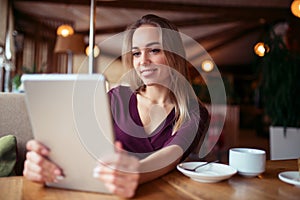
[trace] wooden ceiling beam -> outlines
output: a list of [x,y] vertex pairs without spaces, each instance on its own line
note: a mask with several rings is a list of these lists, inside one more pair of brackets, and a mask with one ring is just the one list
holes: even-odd
[[[177,27],[182,28],[190,27],[195,26],[210,25],[226,23],[237,22],[237,20],[233,18],[229,18],[209,17],[203,17],[201,18],[191,18],[179,20],[172,21]],[[117,26],[100,28],[96,29],[95,32],[96,35],[103,34],[109,34],[118,33],[124,31],[126,28],[125,24],[120,26]],[[76,32],[83,34],[88,35],[89,31],[90,30],[82,30]]]
[[250,26],[250,28],[255,27],[261,28],[264,27],[264,24],[262,24],[255,22],[251,21],[253,22],[241,22],[236,25],[235,26],[224,29],[221,30],[210,34],[198,37],[195,38],[196,41],[200,43],[204,41],[213,41],[217,39],[218,38],[224,38],[229,37],[233,35],[246,29],[247,30]]
[[[147,0],[148,1],[134,0],[117,0],[115,1],[96,1],[96,5],[99,7],[122,8],[127,9],[152,10],[167,11],[173,11],[187,13],[207,13],[211,14],[213,13],[217,13],[226,17],[251,18],[284,18],[291,15],[290,8],[270,7],[244,6],[235,5],[237,6],[209,5],[201,3],[170,2],[163,2]],[[91,1],[83,0],[43,0],[44,3],[69,4],[76,5],[84,5],[89,6]],[[41,2],[38,0],[14,0],[14,2]]]
[[280,18],[292,15],[289,9],[290,8],[269,7],[245,6],[238,6],[210,5],[198,3],[171,2],[148,1],[130,0],[124,1],[120,0],[118,1],[97,1],[97,6],[102,7],[120,8],[133,9],[148,10],[169,11],[173,11],[185,13],[190,13],[209,14],[216,13],[225,17],[235,17],[240,19],[243,18],[247,19],[268,18]]
[[[55,32],[55,28],[48,25],[42,23],[41,21],[37,20],[37,18],[33,16],[28,15],[17,11],[13,12],[15,13],[16,20],[15,21],[17,30],[20,27],[26,27],[34,30],[31,31],[35,32],[36,27],[38,27],[42,30],[46,31],[50,31]],[[17,31],[21,31],[23,30],[19,30]],[[25,26],[23,25],[26,24]]]
[[[285,20],[290,17],[290,10],[286,8],[281,8],[238,6],[230,6],[208,5],[197,3],[165,2],[152,1],[128,0],[120,0],[116,1],[95,1],[98,7],[120,8],[127,9],[154,10],[165,11],[171,11],[191,13],[211,14],[215,14],[215,16],[200,18],[185,19],[177,21],[172,22],[180,28],[182,27],[197,26],[209,24],[214,24],[231,22],[238,21],[259,20],[263,19],[267,23],[272,23],[275,21]],[[110,34],[124,31],[127,25],[123,25],[119,26],[100,28],[95,30],[95,35],[104,34]],[[76,5],[84,5],[89,6],[90,2],[86,0],[43,0],[44,3],[69,4]],[[16,2],[39,2],[41,1],[35,0],[13,0]],[[81,30],[80,33],[88,35],[90,30]]]
[[56,29],[59,25],[64,24],[68,24],[73,25],[73,21],[69,21],[64,19],[52,18],[47,18],[45,17],[26,14],[25,13],[14,10],[15,20],[15,26],[17,31],[23,33],[27,35],[37,35],[37,34],[44,38],[49,39],[55,39],[56,37]]
[[226,45],[231,43],[245,36],[253,33],[254,32],[259,31],[264,27],[260,24],[247,24],[239,26],[239,29],[234,28],[234,27],[230,30],[231,29],[227,29],[226,32],[222,31],[216,33],[216,34],[220,34],[223,33],[223,36],[221,41],[216,42],[216,43],[209,46],[206,42],[208,41],[206,40],[213,40],[216,35],[211,36],[214,38],[206,38],[205,42],[204,42],[201,40],[200,42],[198,37],[197,43],[198,42],[204,47],[205,51],[201,53],[191,57],[190,60],[192,61],[197,58],[208,53],[211,53],[216,50],[225,46]]
[[212,46],[207,48],[206,50],[210,53],[222,47],[247,35],[249,35],[253,33],[254,32],[258,31],[263,27],[260,25],[252,25],[240,30],[235,33],[234,33],[230,35],[222,41]]
[[[86,0],[44,0],[41,2],[45,3],[49,3],[62,4],[66,4],[81,5],[90,5],[90,1]],[[39,2],[39,3],[42,1],[38,0],[12,0],[15,2]]]
[[[95,35],[108,34],[112,34],[119,33],[125,31],[126,27],[127,26],[123,25],[119,26],[107,27],[101,28],[97,28],[95,31]],[[81,30],[79,31],[75,31],[78,33],[82,34],[87,35],[89,34],[89,30]]]
[[196,26],[211,25],[227,23],[229,23],[238,21],[240,21],[235,18],[228,17],[228,18],[221,17],[217,17],[213,16],[215,17],[207,17],[189,18],[180,20],[172,21],[177,27],[185,27]]

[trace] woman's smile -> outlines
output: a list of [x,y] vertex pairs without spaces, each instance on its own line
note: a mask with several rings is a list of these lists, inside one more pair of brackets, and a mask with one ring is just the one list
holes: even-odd
[[166,85],[170,77],[170,72],[163,49],[160,34],[160,30],[156,27],[152,25],[143,25],[136,29],[133,35],[132,40],[132,46],[133,66],[145,85],[156,84]]
[[157,72],[158,69],[153,67],[146,67],[148,68],[144,68],[140,70],[140,74],[145,77],[151,76],[157,73],[154,72]]

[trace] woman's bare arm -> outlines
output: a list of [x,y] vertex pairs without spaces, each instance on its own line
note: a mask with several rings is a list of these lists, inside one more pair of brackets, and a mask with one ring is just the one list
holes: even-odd
[[152,154],[144,159],[140,161],[140,176],[139,183],[142,183],[153,180],[165,174],[174,169],[179,162],[183,154],[183,152],[182,148],[176,145],[173,145],[166,147]]

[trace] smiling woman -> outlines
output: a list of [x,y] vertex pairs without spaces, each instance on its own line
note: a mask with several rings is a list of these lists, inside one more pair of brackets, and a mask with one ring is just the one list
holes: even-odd
[[134,67],[137,73],[143,82],[147,85],[154,84],[158,84],[163,85],[168,87],[168,83],[165,83],[165,81],[168,81],[170,72],[168,68],[167,63],[166,57],[163,51],[162,42],[160,41],[159,30],[153,26],[146,25],[142,25],[133,35],[133,42],[132,46],[133,62]]
[[[112,156],[106,160],[98,162],[93,174],[96,179],[104,182],[109,191],[122,197],[132,197],[139,183],[143,183],[159,177],[174,169],[178,163],[186,159],[197,146],[201,144],[206,132],[209,121],[208,112],[196,96],[188,80],[187,65],[185,59],[185,54],[181,39],[176,27],[166,19],[153,15],[145,15],[126,30],[124,41],[124,51],[121,57],[125,65],[131,69],[126,75],[131,81],[129,86],[120,85],[108,91],[116,142],[116,157]],[[46,159],[50,150],[37,141],[30,141],[28,146],[29,154],[25,167],[24,174],[28,179],[40,182],[51,181],[58,181],[57,176],[63,175],[63,169]]]

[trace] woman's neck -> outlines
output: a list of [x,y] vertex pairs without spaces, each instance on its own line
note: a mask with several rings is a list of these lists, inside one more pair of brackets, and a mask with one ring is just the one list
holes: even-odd
[[172,100],[172,94],[168,88],[156,85],[148,85],[143,88],[140,89],[137,95],[137,102],[138,100],[137,106],[140,118],[143,125],[146,133],[150,134],[151,133],[163,122],[174,107],[174,104]]
[[147,85],[140,93],[143,97],[147,98],[153,104],[164,105],[173,103],[170,90],[167,88],[163,86],[159,85]]

